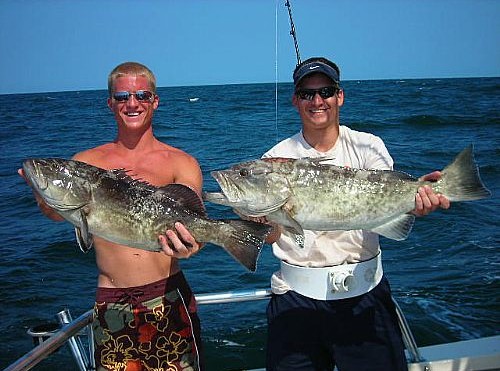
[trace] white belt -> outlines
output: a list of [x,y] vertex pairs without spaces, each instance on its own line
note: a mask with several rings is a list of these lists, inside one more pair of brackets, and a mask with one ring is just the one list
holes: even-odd
[[382,278],[383,272],[381,258],[381,252],[376,257],[364,262],[317,268],[313,267],[306,267],[291,265],[281,260],[281,276],[291,289],[302,295],[315,299],[322,300],[334,300],[355,297],[364,294],[368,292],[378,285]]

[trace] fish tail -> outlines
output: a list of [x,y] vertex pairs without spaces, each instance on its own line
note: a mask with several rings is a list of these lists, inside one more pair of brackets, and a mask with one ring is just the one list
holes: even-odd
[[436,190],[444,195],[451,201],[468,201],[482,199],[490,196],[491,192],[485,187],[480,177],[478,167],[474,159],[473,152],[473,146],[471,145],[466,148],[446,167],[442,171],[442,178],[436,184]]
[[253,272],[256,270],[257,259],[264,244],[265,239],[270,232],[272,227],[268,225],[251,221],[230,219],[231,220],[223,220],[233,230],[225,237],[221,246],[232,256],[239,262],[248,269]]

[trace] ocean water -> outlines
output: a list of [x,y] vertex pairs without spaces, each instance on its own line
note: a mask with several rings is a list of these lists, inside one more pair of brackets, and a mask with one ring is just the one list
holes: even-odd
[[[473,79],[453,79],[350,81],[344,83],[346,101],[341,111],[341,122],[355,129],[371,132],[383,138],[395,161],[395,168],[417,176],[443,168],[465,147],[472,143],[483,181],[493,194],[488,200],[452,204],[451,209],[418,219],[409,239],[401,242],[381,238],[385,270],[396,298],[403,310],[420,346],[494,335],[500,333],[499,232],[500,187],[500,78]],[[115,122],[106,104],[106,90],[93,91],[0,95],[0,113],[2,128],[0,155],[0,217],[1,256],[0,263],[0,368],[4,368],[32,348],[31,338],[26,334],[28,328],[47,321],[54,322],[54,314],[67,307],[75,318],[92,307],[95,293],[96,275],[93,252],[82,254],[76,245],[72,227],[67,223],[55,223],[47,219],[38,211],[30,190],[16,172],[26,157],[70,157],[76,152],[113,140],[115,135]],[[185,150],[197,158],[203,170],[205,190],[216,191],[217,186],[209,171],[258,157],[278,141],[300,130],[300,121],[291,104],[292,84],[284,83],[277,86],[279,100],[275,100],[275,84],[261,84],[159,88],[160,106],[155,115],[155,133],[161,140]],[[265,301],[199,306],[208,370],[219,371],[263,367],[266,325]],[[270,275],[278,266],[267,244],[263,249],[256,273],[248,273],[219,247],[209,245],[193,258],[181,263],[195,294],[268,287]],[[77,369],[65,347],[37,366],[36,370]],[[208,214],[213,217],[234,217],[230,209],[207,203]],[[188,99],[198,97],[195,103]]]

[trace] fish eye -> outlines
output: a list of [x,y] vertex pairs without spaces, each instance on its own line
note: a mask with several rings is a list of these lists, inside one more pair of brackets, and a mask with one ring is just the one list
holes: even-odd
[[239,171],[239,175],[245,177],[249,175],[249,173],[248,169],[242,169]]

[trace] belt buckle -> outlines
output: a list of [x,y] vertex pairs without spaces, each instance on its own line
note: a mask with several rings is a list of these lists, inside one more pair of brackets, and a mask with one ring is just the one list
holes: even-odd
[[350,288],[352,288],[354,284],[354,277],[352,268],[338,266],[334,271],[329,271],[329,282],[332,292],[342,293],[343,292],[348,292]]

